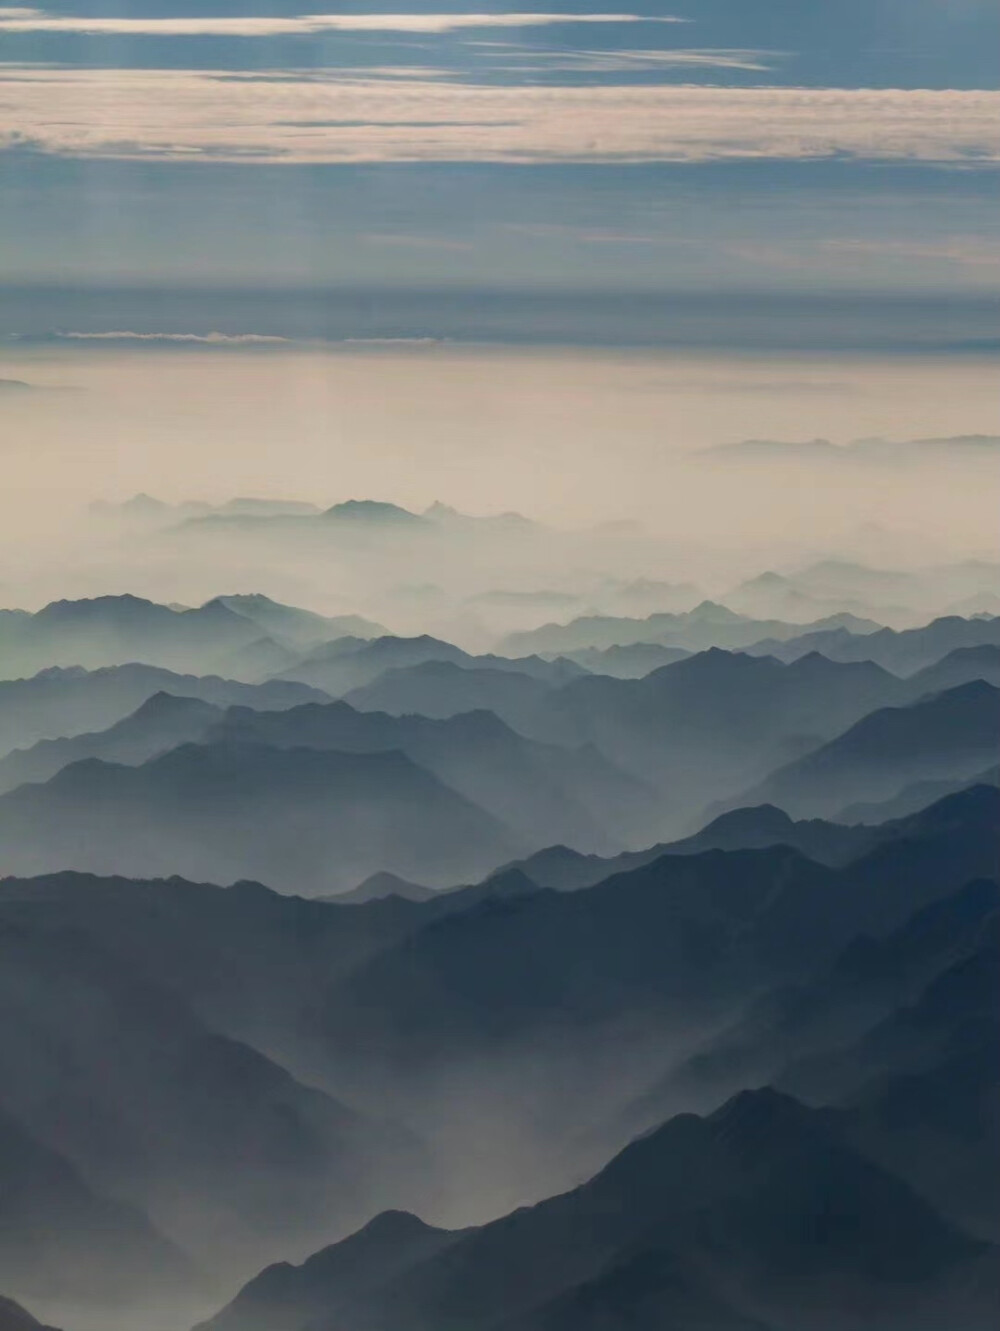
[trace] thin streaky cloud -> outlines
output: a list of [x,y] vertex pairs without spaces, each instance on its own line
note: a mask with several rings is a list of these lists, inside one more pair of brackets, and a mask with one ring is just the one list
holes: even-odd
[[1000,238],[955,236],[938,240],[916,241],[885,239],[831,239],[824,242],[823,247],[826,251],[846,255],[869,255],[881,258],[916,259],[928,259],[975,267],[1000,267]]
[[1000,91],[982,91],[698,86],[489,86],[406,78],[386,82],[336,71],[324,77],[272,70],[263,81],[234,79],[223,71],[42,69],[0,68],[0,118],[11,150],[88,158],[304,163],[473,161],[514,163],[667,161],[676,163],[760,159],[809,160],[835,158],[977,164],[1000,161]]
[[58,330],[47,335],[47,340],[64,341],[120,342],[124,341],[186,343],[214,345],[249,345],[286,343],[290,340],[284,336],[251,333],[229,334],[214,332],[204,334],[173,332],[152,332],[148,333],[125,330],[99,331]]
[[519,28],[574,24],[680,23],[686,20],[669,16],[598,13],[561,14],[543,13],[382,13],[312,14],[286,17],[265,16],[150,18],[91,17],[84,15],[55,16],[38,9],[0,8],[0,31],[66,33],[94,35],[174,37],[185,36],[263,37],[278,36],[305,36],[327,32],[364,32],[447,33],[464,29]]
[[489,67],[492,73],[530,73],[534,75],[546,70],[554,72],[588,72],[604,74],[662,69],[727,69],[763,73],[772,67],[766,57],[774,57],[776,53],[751,50],[704,49],[636,50],[535,49],[503,43],[511,56],[516,52],[518,64],[495,64]]

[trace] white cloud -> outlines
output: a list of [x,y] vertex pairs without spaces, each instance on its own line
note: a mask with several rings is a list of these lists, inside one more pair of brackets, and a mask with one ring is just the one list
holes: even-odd
[[0,117],[10,147],[81,157],[308,163],[407,161],[573,162],[851,158],[940,162],[1000,161],[1000,91],[743,88],[678,85],[634,86],[485,86],[407,77],[387,81],[338,72],[271,71],[264,77],[244,78],[223,72],[141,69],[105,70],[0,66]]
[[26,8],[0,8],[0,31],[73,33],[124,36],[209,36],[254,37],[311,35],[331,31],[366,32],[444,33],[466,29],[534,27],[573,23],[677,23],[685,20],[671,17],[649,17],[635,14],[465,13],[395,14],[391,13],[317,14],[284,17],[265,16],[154,18],[110,18],[81,15],[53,16],[42,10]]
[[282,336],[249,333],[241,334],[228,334],[212,332],[206,334],[159,332],[148,333],[123,330],[96,332],[72,331],[57,331],[47,335],[48,340],[115,342],[122,341],[184,343],[219,345],[250,345],[284,343],[290,340]]

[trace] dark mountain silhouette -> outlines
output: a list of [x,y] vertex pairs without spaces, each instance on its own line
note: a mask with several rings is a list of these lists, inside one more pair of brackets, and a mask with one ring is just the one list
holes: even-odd
[[[504,1065],[528,1101],[524,1070],[545,1051],[550,1077],[535,1077],[537,1119],[565,1117],[576,1093],[589,1095],[587,1110],[600,1118],[604,1099],[629,1101],[631,1084],[638,1094],[656,1047],[689,1037],[693,1028],[718,1022],[756,988],[801,981],[828,965],[858,933],[885,934],[901,926],[913,912],[994,868],[998,792],[988,788],[956,796],[909,827],[909,835],[888,839],[843,869],[824,868],[788,848],[662,856],[654,862],[575,893],[543,891],[506,900],[482,898],[473,909],[461,909],[463,892],[449,894],[433,920],[355,969],[328,995],[321,1019],[324,1043],[341,1076],[360,1061],[359,1081],[387,1077],[402,1101],[411,1090],[420,1095],[432,1070],[447,1067],[456,1097],[455,1064],[503,1053]],[[612,1050],[618,1057],[632,1042],[643,1055],[623,1064],[614,1083],[595,1085],[600,1058]],[[378,1050],[374,1072],[364,1050]]]
[[204,1326],[238,1326],[241,1331],[295,1331],[306,1324],[330,1322],[341,1309],[378,1294],[380,1287],[458,1242],[463,1234],[429,1226],[411,1213],[396,1211],[381,1212],[369,1224],[339,1243],[313,1255],[298,1268],[287,1263],[269,1267],[244,1287],[222,1315]]
[[141,880],[96,877],[70,871],[38,879],[0,878],[0,919],[7,924],[52,932],[68,930],[117,957],[156,984],[178,994],[211,1029],[261,1048],[291,1050],[292,1037],[322,988],[429,921],[440,910],[464,907],[461,892],[453,900],[419,907],[397,897],[344,908],[321,901],[281,895],[250,881],[226,888],[179,879]]
[[795,816],[836,816],[851,802],[889,800],[914,780],[970,780],[996,757],[1000,720],[1000,690],[984,681],[973,681],[905,707],[884,708],[870,714],[835,739],[776,772],[747,796],[746,802],[772,802]]
[[996,981],[1000,968],[1000,911],[995,895],[990,910],[983,912],[977,944],[956,952],[951,965],[933,977],[912,1003],[895,1008],[881,1023],[872,1024],[857,1042],[818,1058],[813,1052],[786,1067],[780,1075],[781,1082],[814,1103],[849,1102],[886,1077],[928,1070],[945,1057],[960,1053],[968,1035],[977,1043],[985,1026],[994,1031],[1000,1023],[1000,995]]
[[44,1326],[21,1306],[10,1299],[0,1296],[0,1331],[55,1331],[54,1328]]
[[[733,1027],[753,994],[793,987],[762,1026],[778,1072],[813,1050],[857,1039],[972,945],[987,905],[986,897],[948,900],[995,864],[998,792],[989,788],[956,795],[906,823],[842,869],[815,864],[789,848],[663,855],[655,862],[576,893],[541,891],[519,872],[420,902],[391,897],[348,905],[279,896],[253,882],[224,889],[178,881],[103,880],[69,874],[0,883],[0,936],[18,936],[1,966],[5,1012],[21,1013],[0,1031],[1,1096],[58,1092],[40,1105],[6,1102],[20,1121],[81,1168],[89,1160],[87,1179],[143,1207],[162,1231],[180,1241],[177,1192],[205,1201],[197,1256],[216,1274],[252,1247],[263,1259],[299,1254],[325,1221],[335,1228],[365,1217],[365,1206],[426,1206],[437,1222],[468,1224],[470,1196],[482,1207],[480,1217],[562,1190],[599,1167],[632,1134],[622,1116],[661,1070],[665,1073],[719,1026]],[[330,1114],[329,1104],[350,1103],[362,1114],[336,1110],[328,1167],[305,1147],[263,1127],[276,1099],[289,1114]],[[372,1126],[389,1105],[410,1131],[420,1134],[426,1158]],[[735,1303],[715,1281],[705,1289],[737,1312],[774,1322],[768,1309]],[[844,966],[843,976],[812,1000],[795,995]],[[644,1266],[651,1299],[669,1270]],[[248,1171],[236,1169],[242,1152],[274,1164]],[[169,1160],[177,1191],[165,1194],[159,1163]],[[320,1087],[322,1110],[308,1110],[305,1086]],[[603,1266],[586,1269],[573,1284],[603,1281]],[[615,1254],[614,1266],[627,1267],[639,1254]],[[636,1303],[648,1285],[626,1283]],[[924,922],[906,924],[924,906]]]
[[995,1130],[1000,1103],[1000,1069],[996,1057],[1000,1024],[994,1019],[971,1019],[954,1031],[954,1043],[931,1065],[878,1078],[867,1087],[863,1097],[837,1120],[838,1131],[872,1158],[901,1175],[946,1216],[972,1234],[995,1242],[1000,1231],[1000,1144]]
[[[763,1084],[781,1077],[788,1064],[808,1057],[807,1076],[828,1067],[832,1051],[858,1040],[901,1007],[915,1000],[929,983],[981,948],[984,936],[1000,919],[1000,888],[995,881],[979,879],[919,910],[898,928],[881,937],[862,934],[849,943],[828,971],[799,983],[774,989],[753,1002],[731,1027],[715,1035],[692,1056],[672,1068],[630,1107],[624,1123],[635,1133],[661,1120],[668,1107],[680,1099],[695,1105],[713,1106],[742,1086]],[[822,1104],[822,1093],[811,1098]]]
[[249,1289],[205,1326],[205,1331],[260,1331],[266,1308],[281,1331],[320,1326],[426,1331],[445,1326],[545,1329],[583,1326],[617,1331],[637,1324],[741,1329],[792,1325],[805,1331],[875,1331],[927,1329],[940,1324],[942,1316],[972,1331],[991,1325],[991,1298],[979,1281],[995,1264],[993,1251],[950,1226],[904,1184],[848,1146],[826,1128],[822,1115],[770,1090],[743,1093],[706,1119],[683,1114],[630,1146],[589,1182],[566,1194],[446,1241],[443,1249],[358,1292],[336,1278],[347,1257],[320,1253],[332,1270],[326,1309],[307,1268],[264,1273],[257,1286],[272,1305],[258,1306]]
[[194,698],[223,707],[237,705],[275,709],[307,702],[329,700],[322,692],[297,683],[275,682],[253,685],[211,676],[182,675],[150,666],[131,664],[88,671],[80,667],[46,669],[27,679],[0,680],[0,753],[27,747],[43,739],[55,740],[103,730],[134,712],[143,703],[159,691],[183,698]]
[[447,884],[477,878],[518,849],[518,839],[498,822],[398,752],[341,753],[311,749],[274,749],[257,743],[186,744],[135,768],[89,760],[70,765],[45,784],[24,786],[0,798],[0,830],[7,872],[53,872],[71,865],[96,873],[180,875],[223,882],[255,877],[286,891],[317,893],[349,887],[380,868]]

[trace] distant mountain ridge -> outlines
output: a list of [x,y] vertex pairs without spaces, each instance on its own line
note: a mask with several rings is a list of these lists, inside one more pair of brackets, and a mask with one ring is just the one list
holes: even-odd
[[340,636],[346,631],[378,633],[380,626],[355,616],[331,620],[257,596],[220,596],[196,608],[166,606],[129,594],[52,602],[36,612],[0,611],[0,669],[8,678],[55,666],[81,666],[92,669],[137,662],[185,672],[246,674],[248,668],[255,679],[276,672],[296,658],[290,645]]

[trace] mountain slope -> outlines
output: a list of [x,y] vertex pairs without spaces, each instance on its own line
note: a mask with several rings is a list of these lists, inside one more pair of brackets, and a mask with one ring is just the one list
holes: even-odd
[[0,670],[8,677],[36,671],[45,667],[78,665],[91,668],[137,662],[183,671],[210,673],[223,669],[227,659],[265,637],[258,624],[217,601],[195,609],[174,609],[129,594],[81,600],[53,602],[31,615],[0,621]]
[[225,882],[252,877],[284,890],[311,893],[347,888],[380,869],[444,884],[477,878],[518,851],[518,840],[490,816],[397,752],[349,754],[307,749],[274,749],[259,744],[186,744],[133,769],[92,760],[70,765],[44,785],[24,786],[0,798],[0,829],[8,873],[46,873],[72,866],[90,872],[170,876]]
[[[110,1306],[113,1302],[166,1294],[172,1287],[195,1286],[200,1282],[192,1262],[158,1234],[140,1210],[96,1193],[69,1160],[36,1138],[0,1104],[0,1174],[4,1183],[0,1199],[0,1275],[5,1287],[24,1299],[78,1300]],[[4,1325],[0,1303],[0,1326]]]
[[748,796],[748,802],[772,802],[797,817],[834,816],[849,803],[886,800],[916,780],[970,779],[996,758],[997,738],[1000,733],[1000,689],[982,681],[974,681],[905,707],[881,709],[864,718],[838,738],[775,773]]
[[55,740],[103,730],[128,716],[156,693],[196,699],[219,706],[239,705],[276,709],[313,701],[328,701],[327,695],[300,684],[276,682],[253,685],[213,676],[185,675],[138,663],[87,671],[79,667],[48,669],[26,679],[0,680],[0,754],[27,747],[45,739]]
[[344,703],[311,705],[271,714],[232,708],[208,735],[213,742],[265,744],[277,748],[303,747],[353,753],[398,751],[513,830],[527,844],[540,845],[553,836],[587,850],[616,847],[654,835],[660,811],[651,791],[636,780],[617,770],[593,748],[570,751],[521,737],[490,712],[464,713],[445,720],[357,711]]
[[[402,1166],[404,1139],[301,1083],[259,1052],[208,1029],[179,996],[149,981],[129,962],[76,931],[46,929],[21,922],[0,929],[0,992],[6,1017],[0,1038],[4,1106],[50,1149],[65,1157],[106,1192],[145,1212],[165,1235],[196,1257],[213,1281],[274,1250],[277,1241],[289,1252],[313,1245],[321,1232],[334,1236],[366,1211],[380,1167]],[[147,1229],[105,1206],[106,1220],[92,1202],[96,1225],[83,1236],[87,1244],[105,1235],[92,1264],[95,1278],[134,1250],[136,1282],[146,1281],[155,1245]],[[41,1205],[43,1195],[34,1189],[30,1203]]]
[[749,786],[752,772],[760,775],[834,735],[875,708],[895,700],[899,680],[868,662],[844,667],[815,654],[787,666],[776,661],[713,649],[662,668],[636,681],[589,677],[564,686],[547,699],[532,734],[561,743],[591,742],[615,764],[657,786],[663,793],[665,811],[672,821],[666,832],[681,835],[709,802]]
[[[375,1290],[352,1297],[333,1276],[327,1308],[317,1316],[316,1290],[310,1289],[304,1317],[295,1303],[305,1268],[286,1273],[286,1298],[278,1300],[281,1331],[336,1326],[339,1331],[439,1331],[443,1328],[522,1328],[539,1331],[579,1325],[624,1331],[645,1296],[656,1318],[648,1324],[747,1331],[770,1324],[805,1331],[928,1331],[943,1318],[970,1331],[990,1326],[991,1298],[976,1282],[994,1255],[944,1222],[906,1186],[837,1139],[825,1127],[822,1116],[771,1090],[742,1094],[706,1119],[682,1115],[627,1148],[588,1184],[458,1237],[440,1252],[385,1279]],[[203,1331],[249,1331],[262,1326],[248,1292],[204,1326]],[[336,1252],[326,1255],[336,1272]]]
[[797,637],[784,639],[766,638],[749,648],[754,654],[766,654],[790,661],[816,650],[833,661],[846,662],[871,661],[900,676],[907,677],[929,668],[958,649],[1000,645],[1000,617],[983,616],[969,619],[951,615],[936,619],[926,626],[899,631],[885,628],[860,636],[836,629],[807,632]]
[[54,1328],[44,1326],[40,1323],[22,1307],[9,1298],[0,1296],[0,1331],[54,1331]]
[[135,712],[102,731],[81,734],[70,738],[40,741],[29,749],[13,751],[0,760],[0,793],[14,789],[19,785],[46,781],[71,763],[93,758],[130,766],[139,764],[182,744],[200,739],[209,727],[223,715],[222,709],[196,698],[187,698],[159,691],[145,700]]

